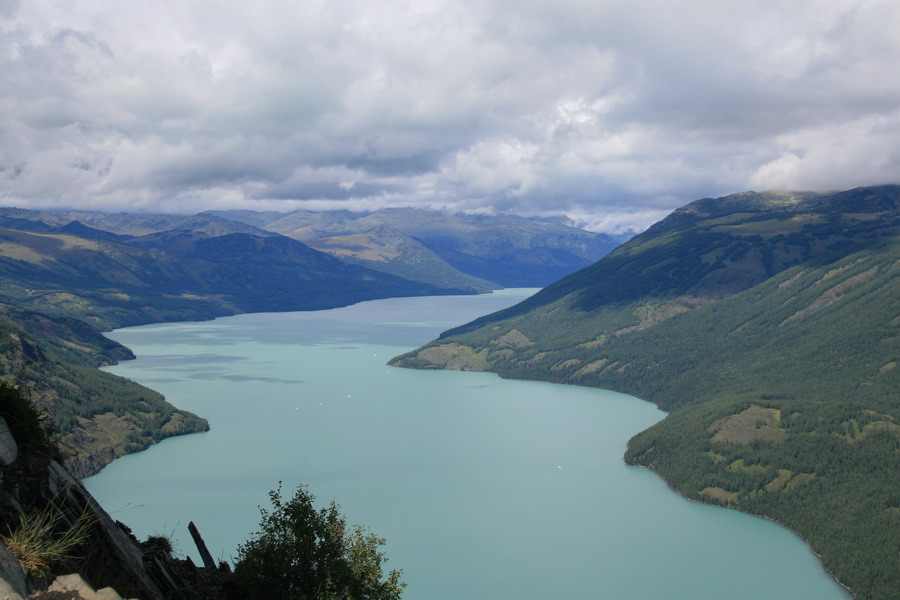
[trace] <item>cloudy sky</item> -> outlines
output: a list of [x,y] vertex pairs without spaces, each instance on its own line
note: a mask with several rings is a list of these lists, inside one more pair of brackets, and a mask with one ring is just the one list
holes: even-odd
[[645,227],[688,200],[754,189],[837,189],[900,181],[900,3],[890,0],[259,0],[0,0],[0,204],[32,208],[74,208],[152,212],[196,212],[216,207],[273,210],[423,206],[461,210],[570,215],[606,232]]

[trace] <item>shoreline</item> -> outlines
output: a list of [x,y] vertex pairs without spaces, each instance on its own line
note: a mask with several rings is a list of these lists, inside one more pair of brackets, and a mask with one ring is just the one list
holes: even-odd
[[[848,594],[850,599],[855,599],[856,595],[852,589],[841,581],[825,564],[820,553],[816,551],[809,539],[796,530],[777,519],[764,514],[755,513],[735,506],[724,505],[690,497],[676,487],[659,471],[651,467],[627,462],[622,456],[625,465],[649,469],[666,483],[667,487],[686,500],[714,507],[732,509],[742,513],[769,521],[790,532],[800,538],[815,557],[823,571]],[[500,378],[524,381],[537,381],[567,385],[573,385],[590,389],[604,389],[591,386],[587,386],[557,381],[548,381],[540,379],[512,378],[507,378],[495,372]],[[319,310],[331,310],[345,307],[339,306],[328,309],[320,309],[304,311],[265,311],[246,313],[240,313],[233,315],[221,315],[221,317],[237,316],[241,314],[263,314],[270,313],[274,314],[288,312],[315,312]],[[160,321],[153,323],[147,323],[142,325],[192,322],[190,321]],[[657,403],[641,399],[652,404],[664,414],[663,419],[668,418],[668,413],[659,407]],[[213,317],[209,319],[204,319],[193,321],[200,323],[221,318]],[[149,448],[148,447],[130,454],[137,454]],[[136,360],[137,356],[125,360]],[[392,358],[385,364],[390,364]],[[203,432],[190,432],[194,434]],[[627,392],[619,392],[629,395]],[[640,431],[634,435],[640,435]],[[493,372],[488,370],[484,372]]]
[[[816,551],[810,540],[801,533],[784,523],[770,516],[749,511],[733,506],[729,506],[692,498],[677,488],[663,475],[652,467],[627,462],[622,455],[622,460],[625,465],[647,469],[655,474],[666,483],[667,487],[687,501],[714,507],[732,510],[769,521],[790,532],[802,540],[815,557],[825,573],[849,594],[850,600],[855,600],[858,596],[849,586],[844,583],[826,566],[820,553]],[[560,381],[553,381],[537,378],[522,378],[508,377],[490,370],[482,370],[481,372],[493,373],[502,378],[519,381],[532,381],[579,387],[584,387],[590,389],[607,389]],[[663,409],[655,402],[641,398],[630,393],[617,390],[607,390],[632,396],[642,401],[652,404],[666,416],[651,427],[668,418],[669,413]],[[629,438],[629,443],[633,438],[647,430],[647,428],[635,434]],[[401,366],[400,368],[407,368],[416,369],[416,367]],[[437,368],[434,370],[455,370]]]
[[657,470],[648,466],[626,462],[623,457],[624,464],[632,467],[646,469],[652,472],[665,482],[668,488],[680,496],[687,501],[712,507],[735,511],[771,522],[788,531],[795,535],[803,541],[814,556],[816,556],[823,570],[841,587],[849,593],[851,600],[855,600],[857,596],[850,587],[845,584],[826,566],[821,556],[815,549],[810,541],[799,532],[779,520],[769,516],[745,510],[732,506],[717,504],[699,499],[692,498],[671,484],[669,480]]

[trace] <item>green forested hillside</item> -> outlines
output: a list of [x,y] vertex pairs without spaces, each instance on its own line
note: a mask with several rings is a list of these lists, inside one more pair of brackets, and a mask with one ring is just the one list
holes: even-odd
[[106,338],[81,321],[71,318],[55,318],[0,303],[0,370],[6,383],[19,386],[41,411],[45,413],[59,438],[60,445],[65,453],[67,467],[78,476],[89,476],[122,454],[139,451],[167,437],[207,430],[207,422],[191,413],[175,409],[158,393],[126,379],[102,371],[96,368],[132,356],[130,350]]
[[624,391],[655,402],[671,413],[664,421],[631,439],[626,460],[655,469],[686,496],[776,518],[808,538],[831,571],[861,598],[888,600],[900,589],[900,251],[900,187],[855,189],[841,194],[746,194],[695,202],[680,210],[596,264],[557,283],[523,303],[444,334],[441,339],[395,361],[410,367],[491,370],[504,376],[593,386]]

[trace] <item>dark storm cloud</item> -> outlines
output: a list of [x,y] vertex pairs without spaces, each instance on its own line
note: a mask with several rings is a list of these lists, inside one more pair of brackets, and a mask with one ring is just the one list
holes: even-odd
[[830,189],[897,181],[900,120],[900,35],[900,6],[889,0],[836,3],[825,0],[687,1],[508,0],[468,1],[211,2],[65,2],[0,0],[0,203],[23,206],[190,212],[213,208],[374,208],[387,205],[414,205],[487,212],[501,210],[532,214],[566,213],[598,228],[643,227],[690,199],[754,188]]

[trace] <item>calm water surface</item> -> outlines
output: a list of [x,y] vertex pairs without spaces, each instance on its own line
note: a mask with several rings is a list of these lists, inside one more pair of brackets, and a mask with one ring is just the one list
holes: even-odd
[[139,358],[109,369],[164,393],[174,405],[209,418],[211,432],[167,440],[145,452],[121,458],[84,483],[106,508],[143,538],[150,534],[172,535],[180,552],[197,557],[185,527],[194,520],[216,559],[228,559],[259,523],[258,506],[267,504],[267,492],[282,482],[286,492],[303,483],[323,502],[336,498],[349,522],[364,524],[387,539],[388,568],[402,568],[410,600],[545,600],[550,599],[673,600],[849,599],[797,536],[769,522],[740,513],[685,501],[652,472],[624,465],[622,458],[628,438],[665,416],[651,404],[623,394],[569,386],[503,380],[489,374],[397,369],[385,366],[386,361],[435,337],[440,331],[517,302],[533,290],[506,290],[490,295],[380,300],[327,311],[244,315],[197,323],[162,324],[117,330],[108,336],[133,349]]

